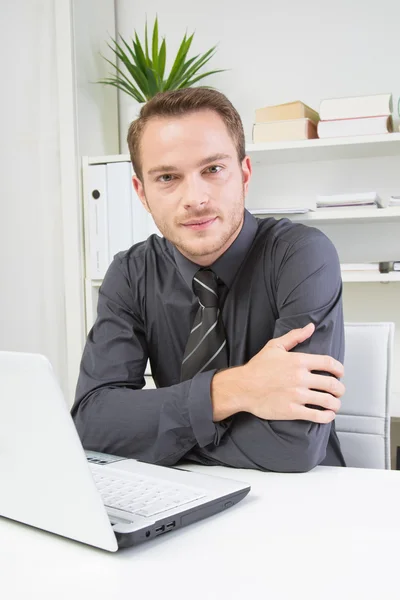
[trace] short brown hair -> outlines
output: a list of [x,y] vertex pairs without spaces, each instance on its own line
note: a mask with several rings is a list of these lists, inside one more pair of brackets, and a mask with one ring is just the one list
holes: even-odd
[[194,88],[188,88],[158,93],[141,108],[138,118],[131,123],[128,132],[127,139],[132,165],[137,176],[143,183],[143,176],[140,158],[140,142],[145,125],[152,117],[160,117],[179,116],[205,109],[213,110],[221,116],[231,136],[235,143],[240,164],[245,157],[245,140],[242,121],[237,111],[225,95],[216,90],[202,86]]

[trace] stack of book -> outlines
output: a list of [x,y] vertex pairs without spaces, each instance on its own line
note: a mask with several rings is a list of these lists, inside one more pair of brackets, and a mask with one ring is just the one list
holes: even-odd
[[317,127],[319,120],[319,113],[300,101],[295,101],[288,103],[260,108],[255,111],[255,122],[253,126],[253,143],[259,143],[304,140],[318,138]]
[[331,208],[359,207],[382,208],[383,204],[381,199],[376,192],[361,192],[359,193],[352,193],[332,195],[318,195],[317,198],[316,205],[318,209]]
[[319,138],[328,138],[389,133],[393,132],[393,122],[391,114],[393,109],[392,93],[374,95],[325,99],[321,101],[319,110],[320,118],[317,129]]

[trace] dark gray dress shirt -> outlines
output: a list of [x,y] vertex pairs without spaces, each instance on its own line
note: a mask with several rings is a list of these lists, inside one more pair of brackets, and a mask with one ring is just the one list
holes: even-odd
[[[163,465],[174,465],[182,459],[208,464],[288,472],[306,471],[319,464],[345,466],[334,424],[318,424],[306,421],[267,421],[245,412],[238,413],[223,422],[213,423],[210,389],[215,370],[203,372],[188,381],[180,382],[181,362],[198,303],[192,289],[192,278],[199,266],[188,260],[166,239],[153,235],[146,241],[116,255],[99,290],[98,316],[89,334],[84,351],[72,414],[84,447]],[[221,280],[223,318],[229,354],[229,367],[244,365],[271,339],[311,322],[316,325],[315,334],[292,350],[316,354],[327,354],[342,362],[344,357],[344,334],[341,273],[337,252],[328,238],[317,229],[283,219],[257,219],[245,210],[245,220],[241,232],[232,245],[211,267]],[[143,389],[147,358],[150,362],[157,389]]]

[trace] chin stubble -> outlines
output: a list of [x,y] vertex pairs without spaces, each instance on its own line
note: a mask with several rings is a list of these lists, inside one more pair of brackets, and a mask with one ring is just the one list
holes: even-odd
[[230,222],[232,225],[223,237],[218,240],[211,246],[205,247],[201,250],[196,248],[196,243],[193,248],[191,244],[186,244],[184,240],[176,240],[176,242],[173,242],[176,246],[186,254],[190,255],[194,257],[200,257],[210,255],[216,253],[224,247],[228,241],[237,231],[241,224],[241,215],[237,215],[235,212],[231,217]]

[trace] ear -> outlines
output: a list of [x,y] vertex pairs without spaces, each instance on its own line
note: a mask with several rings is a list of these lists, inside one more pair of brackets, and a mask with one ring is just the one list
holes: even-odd
[[141,181],[134,175],[132,179],[133,186],[142,204],[146,210],[150,213],[150,211],[145,194],[144,189],[144,187]]
[[251,160],[249,156],[245,156],[245,157],[242,162],[242,173],[244,189],[244,193],[247,194],[248,188],[252,173],[252,169]]

